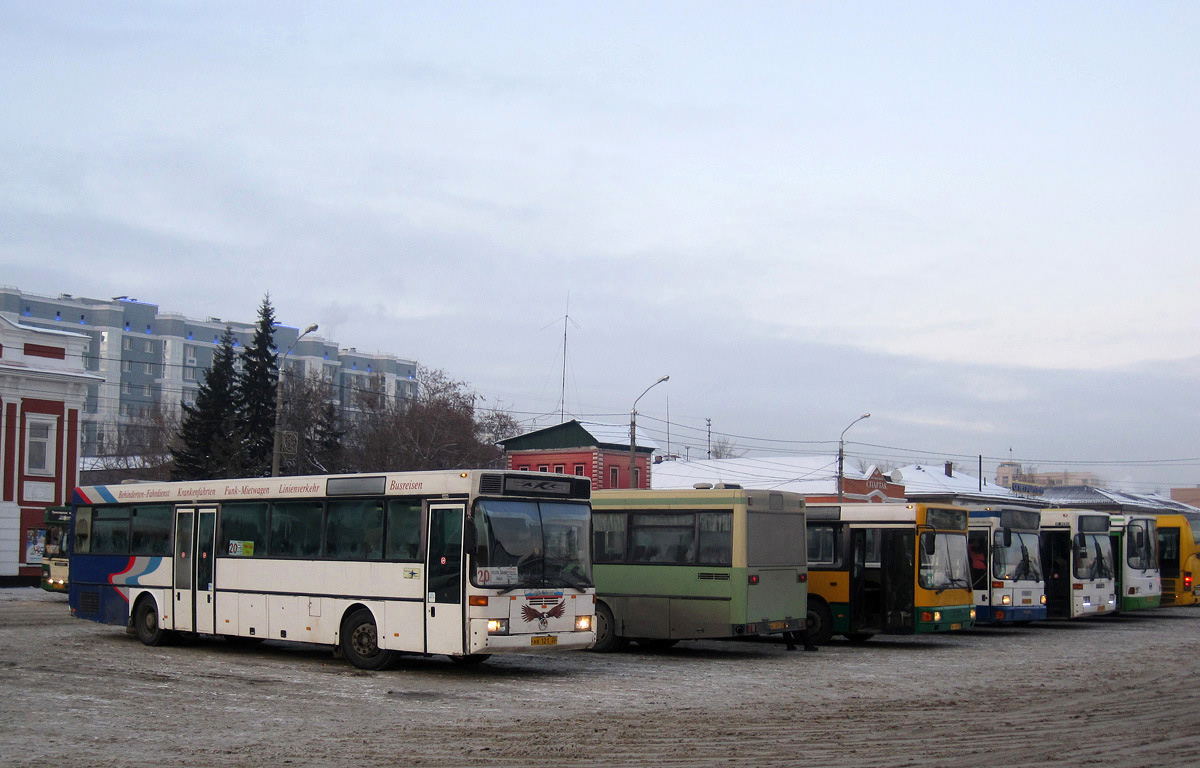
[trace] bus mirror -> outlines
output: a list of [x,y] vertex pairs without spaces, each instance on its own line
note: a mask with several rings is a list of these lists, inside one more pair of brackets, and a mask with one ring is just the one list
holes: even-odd
[[927,556],[933,556],[936,552],[936,536],[933,534],[923,534],[922,537],[923,550]]
[[1134,548],[1138,551],[1145,549],[1145,538],[1144,533],[1141,529],[1135,532],[1134,541]]
[[476,547],[476,533],[473,519],[468,518],[464,527],[463,540],[464,552],[474,556]]
[[1008,528],[1003,528],[1003,544],[1006,549],[1012,547],[1012,531]]

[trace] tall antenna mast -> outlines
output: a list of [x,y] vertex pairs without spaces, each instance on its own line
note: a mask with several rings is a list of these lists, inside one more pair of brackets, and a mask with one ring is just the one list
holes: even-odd
[[567,297],[566,315],[564,315],[563,346],[563,361],[561,383],[560,408],[560,423],[565,421],[565,395],[566,383],[567,361],[567,344],[569,313],[569,291]]

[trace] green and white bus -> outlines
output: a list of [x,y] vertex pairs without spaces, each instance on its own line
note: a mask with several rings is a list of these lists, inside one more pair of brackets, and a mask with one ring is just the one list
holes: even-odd
[[723,639],[798,632],[804,628],[807,596],[805,509],[803,497],[797,494],[717,485],[689,490],[609,490],[593,492],[593,564],[596,587],[596,651],[615,650],[632,640],[643,646],[668,646],[682,639]]
[[1114,573],[1116,581],[1117,611],[1128,611],[1160,607],[1162,597],[1162,583],[1158,554],[1157,519],[1151,515],[1113,514],[1110,518],[1110,532],[1114,553]]

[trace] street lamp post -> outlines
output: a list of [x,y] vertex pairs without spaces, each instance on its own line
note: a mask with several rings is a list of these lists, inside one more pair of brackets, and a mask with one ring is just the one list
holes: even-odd
[[305,329],[287,349],[282,356],[277,378],[276,405],[275,421],[273,438],[272,477],[279,476],[281,460],[281,423],[283,394],[284,368],[283,364],[287,356],[301,339],[308,334],[317,330],[319,326],[314,323]]
[[849,428],[860,421],[870,417],[870,413],[865,413],[853,421],[843,430],[839,438],[838,465],[837,490],[839,503],[843,500],[844,474],[844,435]]
[[635,400],[631,409],[630,436],[629,488],[635,488],[634,482],[636,459],[636,418],[637,414],[636,407],[638,401],[651,389],[655,386],[669,380],[669,375],[664,375],[644,390]]

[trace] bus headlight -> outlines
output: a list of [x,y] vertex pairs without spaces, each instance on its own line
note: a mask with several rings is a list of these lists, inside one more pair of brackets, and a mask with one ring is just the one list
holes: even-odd
[[580,615],[576,617],[575,624],[575,631],[591,631],[593,624],[593,617],[590,615]]
[[489,619],[487,623],[488,635],[507,635],[509,631],[508,619]]
[[1040,599],[1041,605],[1044,605],[1043,606],[1047,604],[1047,598],[1045,594],[1043,594]]
[[976,610],[973,606],[970,610],[969,615],[971,620],[975,620],[976,618]]
[[1011,604],[1011,595],[1002,595],[1002,604],[1007,606]]

